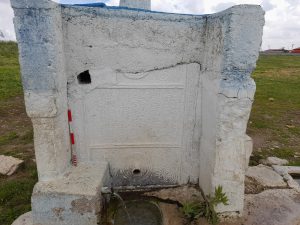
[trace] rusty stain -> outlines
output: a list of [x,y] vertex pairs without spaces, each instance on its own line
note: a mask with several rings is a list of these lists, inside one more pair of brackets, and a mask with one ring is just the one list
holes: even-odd
[[58,208],[60,207],[56,208],[53,208],[52,211],[56,217],[57,217],[61,220],[63,220],[62,213],[66,210],[63,208]]
[[95,208],[95,201],[94,199],[90,200],[84,197],[82,197],[82,198],[74,200],[71,203],[72,206],[71,211],[74,212],[81,214],[88,213],[92,213],[94,208]]

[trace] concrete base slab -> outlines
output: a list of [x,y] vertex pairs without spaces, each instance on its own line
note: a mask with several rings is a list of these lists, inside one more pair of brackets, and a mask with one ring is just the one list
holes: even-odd
[[33,225],[32,214],[31,210],[30,212],[28,212],[22,215],[15,220],[12,224],[13,225]]
[[108,178],[108,168],[107,164],[97,165],[99,164],[81,164],[76,167],[73,167],[66,172],[63,177],[60,178],[53,181],[43,182],[37,183],[33,190],[32,201],[32,209],[33,225],[83,225],[97,225],[100,220],[101,202],[101,189]]

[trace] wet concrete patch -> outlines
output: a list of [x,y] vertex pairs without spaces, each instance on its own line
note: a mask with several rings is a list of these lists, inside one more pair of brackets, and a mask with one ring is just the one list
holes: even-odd
[[132,201],[129,201],[125,202],[126,208],[122,207],[119,207],[119,208],[116,212],[114,219],[114,224],[117,225],[162,225],[162,217],[161,212],[159,208],[156,204],[157,203],[141,200],[136,200]]

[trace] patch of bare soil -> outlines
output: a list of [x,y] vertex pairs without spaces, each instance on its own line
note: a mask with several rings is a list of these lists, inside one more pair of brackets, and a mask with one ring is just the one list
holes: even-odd
[[272,136],[270,132],[258,132],[254,133],[250,133],[249,136],[252,138],[253,142],[253,148],[256,150],[258,150],[269,146],[270,141]]
[[24,101],[23,96],[17,96],[4,101],[0,101],[0,154],[9,155],[26,160],[27,159],[34,159],[33,140],[33,130],[31,121],[27,115],[25,109]]
[[31,122],[27,115],[26,114],[23,96],[17,96],[4,101],[0,101],[0,136],[1,136],[10,132],[15,132],[27,130],[31,127]]

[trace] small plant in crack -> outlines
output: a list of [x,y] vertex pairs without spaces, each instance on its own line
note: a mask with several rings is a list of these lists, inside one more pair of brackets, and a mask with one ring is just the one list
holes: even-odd
[[222,186],[219,186],[215,188],[215,192],[214,196],[208,195],[207,197],[204,193],[203,190],[200,189],[204,201],[200,202],[190,202],[183,204],[181,210],[185,217],[190,221],[192,221],[201,217],[202,217],[206,218],[209,223],[213,225],[217,225],[220,221],[219,217],[215,209],[215,207],[219,204],[229,205],[228,204],[228,199],[225,193],[223,193],[223,189]]

